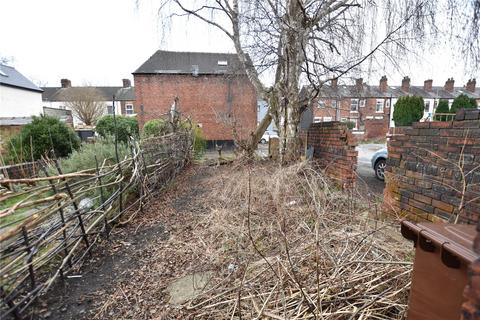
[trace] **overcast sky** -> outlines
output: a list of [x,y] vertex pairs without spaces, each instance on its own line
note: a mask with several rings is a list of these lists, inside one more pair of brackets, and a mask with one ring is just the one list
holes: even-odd
[[[193,20],[177,19],[168,32],[162,32],[162,24],[157,15],[158,0],[141,0],[139,8],[133,0],[0,0],[0,56],[13,58],[11,65],[38,84],[53,86],[59,86],[61,77],[71,79],[73,85],[90,84],[120,86],[122,77],[133,79],[131,73],[158,49],[185,51],[224,52],[234,52],[230,40],[219,32]],[[447,77],[454,77],[457,86],[463,85],[471,77],[480,77],[479,70],[463,70],[464,63],[451,57],[446,43],[444,49],[433,52],[425,52],[423,56],[404,64],[402,70],[395,70],[388,66],[371,76],[371,84],[377,84],[379,75],[385,73],[389,79],[389,84],[399,84],[404,75],[409,75],[413,84],[423,84],[423,80],[430,78],[434,79],[434,85],[443,85]]]

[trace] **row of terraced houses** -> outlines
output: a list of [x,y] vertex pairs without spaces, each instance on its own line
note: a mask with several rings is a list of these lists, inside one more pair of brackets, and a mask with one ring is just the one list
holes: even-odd
[[[245,137],[255,128],[259,114],[264,114],[265,103],[258,100],[254,89],[235,54],[217,53],[177,52],[158,50],[137,69],[133,72],[134,86],[129,79],[123,79],[122,86],[108,86],[95,87],[102,94],[105,105],[105,114],[113,113],[137,117],[141,127],[149,120],[164,116],[168,114],[175,99],[178,111],[192,118],[203,130],[208,141],[230,141],[235,138],[231,126],[236,126],[236,134],[240,137]],[[480,91],[476,86],[476,79],[471,79],[464,86],[456,87],[453,78],[448,79],[443,86],[433,86],[433,80],[425,80],[423,87],[410,85],[410,78],[405,77],[400,86],[389,86],[385,76],[379,80],[378,86],[365,84],[362,79],[357,79],[353,85],[340,84],[335,80],[321,88],[319,95],[312,105],[307,107],[302,120],[303,128],[313,122],[338,121],[350,121],[354,123],[353,131],[360,139],[383,138],[393,123],[392,118],[394,105],[399,97],[409,95],[423,96],[425,103],[424,121],[431,120],[440,99],[446,99],[451,103],[459,94],[464,94],[480,102]],[[70,80],[62,79],[58,87],[37,87],[15,73],[13,68],[3,66],[3,79],[0,75],[0,89],[5,86],[8,90],[1,90],[0,101],[9,101],[5,96],[12,90],[30,92],[41,95],[41,105],[34,113],[56,114],[52,110],[69,109],[63,98],[70,91],[80,90],[83,86],[73,86]],[[11,107],[5,108],[0,109],[0,126],[6,122],[15,123],[15,108]],[[82,122],[74,118],[74,124],[79,127]],[[24,119],[21,123],[29,122]]]

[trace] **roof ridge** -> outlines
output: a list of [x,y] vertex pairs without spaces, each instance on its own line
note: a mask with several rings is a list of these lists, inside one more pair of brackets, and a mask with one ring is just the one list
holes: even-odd
[[232,53],[226,52],[215,52],[197,51],[181,51],[173,50],[175,51],[168,50],[158,49],[154,54],[158,52],[178,53],[189,53],[208,54],[213,54],[226,55],[224,54],[233,55],[237,55],[237,53],[236,52]]

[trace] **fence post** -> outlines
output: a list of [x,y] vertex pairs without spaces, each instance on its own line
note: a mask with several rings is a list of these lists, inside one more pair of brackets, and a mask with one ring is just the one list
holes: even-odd
[[103,191],[103,186],[101,178],[99,169],[97,156],[95,154],[94,159],[95,157],[96,169],[96,174],[97,180],[100,186],[100,193],[101,203],[102,201],[101,209],[103,210],[104,220],[104,225],[105,235],[107,239],[109,238],[109,234],[110,228],[109,229],[108,219],[106,215],[105,208],[105,199]]
[[[63,210],[60,203],[58,203],[58,210],[61,220],[63,230],[62,233],[64,241],[63,242],[64,252],[66,258],[68,255],[68,242],[66,230],[66,226],[64,214]],[[52,181],[53,180],[48,180],[54,194],[57,196],[58,192],[56,188]],[[49,177],[48,171],[45,166],[41,168],[47,178],[48,177]],[[68,259],[68,261],[69,267],[72,267],[71,259]],[[61,270],[61,274],[63,278],[63,270]]]
[[35,278],[34,271],[32,263],[33,259],[33,255],[34,253],[29,244],[28,235],[27,231],[25,227],[22,227],[22,234],[24,241],[28,257],[27,261],[29,265],[28,269],[29,269],[30,280],[31,284],[31,290],[33,291],[35,288]]
[[[65,178],[61,178],[63,179],[61,180],[65,182],[65,188],[72,202],[76,215],[78,218],[80,228],[82,233],[82,237],[88,249],[90,246],[81,215],[81,213],[75,200],[74,201],[74,196],[70,188],[68,183]],[[54,162],[56,167],[59,174],[60,175],[64,174],[63,173],[58,161],[55,157]],[[90,250],[88,251],[91,258],[92,254]]]

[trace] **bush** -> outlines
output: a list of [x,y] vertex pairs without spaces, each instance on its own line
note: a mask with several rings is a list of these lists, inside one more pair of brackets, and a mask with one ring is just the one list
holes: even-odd
[[448,118],[448,116],[440,115],[437,114],[446,114],[451,113],[448,105],[448,101],[447,100],[441,99],[438,104],[437,109],[436,107],[435,113],[434,120],[439,121],[446,121]]
[[403,97],[400,97],[396,103],[394,108],[393,117],[396,126],[410,126],[414,122],[419,121],[422,117],[424,113],[424,102],[422,97],[414,96],[407,96]]
[[57,118],[42,115],[38,117],[34,115],[32,122],[24,126],[19,133],[13,136],[7,143],[7,162],[16,163],[40,159],[43,156],[50,156],[49,152],[53,149],[57,157],[63,157],[67,156],[74,150],[80,148],[80,139],[74,131],[64,123]]
[[195,127],[193,131],[194,133],[194,157],[197,158],[201,157],[204,153],[206,149],[207,144],[205,139],[203,135],[202,129],[197,125],[194,125]]
[[[107,165],[114,164],[116,163],[115,147],[113,139],[98,139],[95,143],[87,144],[82,144],[81,148],[75,151],[67,158],[61,159],[60,162],[62,169],[65,173],[70,173],[95,168],[96,166],[95,157],[96,155],[100,167],[105,160]],[[124,143],[118,143],[118,151],[120,162],[130,153],[128,145]]]
[[[120,116],[116,116],[117,135],[118,141],[126,143],[129,141],[129,137],[131,136],[137,139],[139,135],[138,122],[135,118],[131,117]],[[112,115],[108,115],[101,118],[97,121],[96,127],[96,131],[100,136],[104,138],[108,138],[115,137],[115,130],[114,119]]]
[[454,100],[451,107],[450,112],[452,113],[456,113],[459,109],[466,108],[477,108],[477,105],[475,99],[471,98],[464,94],[462,94],[457,97]]
[[355,122],[351,121],[345,121],[346,124],[348,129],[351,130],[355,128],[356,124]]
[[168,133],[170,129],[170,126],[168,122],[162,119],[154,119],[145,123],[144,127],[143,128],[143,136],[146,138],[156,136],[160,136],[164,135]]

